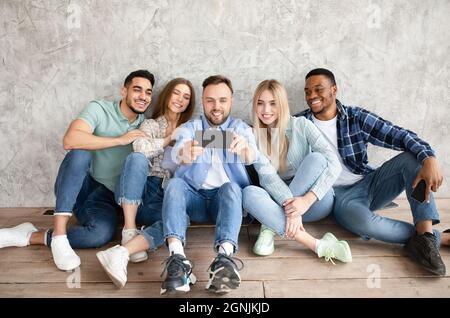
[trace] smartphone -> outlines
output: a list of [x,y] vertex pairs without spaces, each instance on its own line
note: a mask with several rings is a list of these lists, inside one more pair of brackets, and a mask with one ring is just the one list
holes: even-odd
[[423,203],[425,200],[426,182],[422,179],[416,186],[413,191],[411,195],[414,199],[421,203]]
[[206,130],[197,130],[195,133],[195,139],[198,143],[200,145],[204,148],[209,148],[226,149],[230,148],[232,142],[233,136],[231,131],[224,131],[216,129],[208,129]]

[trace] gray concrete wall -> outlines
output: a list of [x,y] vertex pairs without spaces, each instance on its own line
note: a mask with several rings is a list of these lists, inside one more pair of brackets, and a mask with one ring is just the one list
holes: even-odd
[[[450,2],[446,0],[351,1],[227,0],[111,0],[0,0],[0,207],[54,206],[53,185],[59,164],[63,158],[62,137],[69,123],[91,99],[118,97],[120,85],[127,74],[136,68],[147,68],[156,74],[158,89],[169,79],[178,76],[188,77],[196,86],[199,94],[202,80],[209,75],[221,73],[231,77],[236,90],[233,114],[249,120],[251,96],[256,86],[263,79],[276,78],[285,84],[289,93],[291,110],[296,112],[306,107],[303,91],[304,75],[313,67],[327,67],[335,72],[340,90],[339,97],[345,104],[360,105],[398,124],[416,132],[434,147],[445,172],[446,181],[437,196],[449,198],[450,160],[449,140],[450,116],[447,110],[450,99]],[[396,152],[370,148],[371,162],[377,166]]]

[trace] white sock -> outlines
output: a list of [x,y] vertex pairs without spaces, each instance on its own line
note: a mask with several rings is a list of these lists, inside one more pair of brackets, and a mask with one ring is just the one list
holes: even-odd
[[168,249],[169,248],[170,255],[175,254],[179,254],[184,256],[185,257],[184,249],[181,241],[177,240],[176,241],[169,243]]
[[55,241],[63,240],[66,239],[67,241],[67,236],[65,233],[64,235],[60,235],[52,236],[52,242]]
[[222,242],[219,247],[218,252],[229,256],[233,254],[234,252],[234,246],[229,242]]
[[316,239],[315,242],[315,253],[318,254],[318,248],[321,242],[321,241],[320,239]]

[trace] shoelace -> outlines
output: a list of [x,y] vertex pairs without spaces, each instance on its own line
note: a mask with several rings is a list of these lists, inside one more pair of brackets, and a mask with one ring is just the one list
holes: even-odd
[[173,255],[171,255],[164,261],[160,264],[165,264],[165,266],[160,276],[161,277],[163,276],[164,272],[166,272],[167,270],[168,276],[172,276],[172,275],[177,273],[178,272],[180,267],[184,268],[187,273],[187,277],[191,274],[194,267],[194,266],[193,262],[189,261],[191,265],[185,264],[184,261],[188,259],[185,258],[177,257]]
[[326,248],[324,255],[325,261],[332,261],[330,262],[334,265],[336,265],[333,260],[333,258],[337,258],[336,257],[333,250],[330,248]]
[[[221,257],[226,259],[233,263],[239,272],[240,271],[244,268],[244,264],[242,260],[236,257],[234,257],[224,254],[218,254],[211,264],[210,265],[207,270],[207,272],[211,269],[212,265],[216,263]],[[241,265],[240,269],[236,264],[235,260],[239,261]]]

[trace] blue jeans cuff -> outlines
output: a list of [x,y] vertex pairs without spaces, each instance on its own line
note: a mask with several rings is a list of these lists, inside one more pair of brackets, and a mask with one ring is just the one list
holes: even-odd
[[144,237],[147,241],[149,245],[149,251],[154,251],[158,248],[155,246],[154,237],[144,231],[141,231],[140,234],[144,236]]
[[182,242],[183,246],[185,246],[185,238],[179,235],[172,233],[168,234],[164,236],[164,241],[168,242],[167,241],[167,239],[170,238],[176,238]]
[[119,199],[118,197],[117,204],[120,206],[122,206],[122,204],[134,205],[138,206],[142,203],[142,199],[131,200],[124,197],[120,197]]

